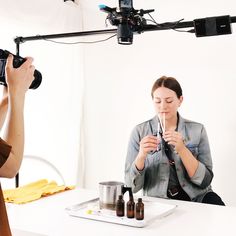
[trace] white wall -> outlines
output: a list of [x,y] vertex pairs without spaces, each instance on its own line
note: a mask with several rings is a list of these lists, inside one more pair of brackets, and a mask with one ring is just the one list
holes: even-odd
[[[182,84],[184,95],[184,102],[180,110],[183,117],[201,122],[206,126],[211,146],[214,168],[213,188],[224,200],[228,204],[236,206],[234,195],[236,191],[234,190],[236,175],[234,169],[235,152],[234,147],[234,135],[236,128],[236,114],[234,102],[236,98],[235,88],[236,84],[235,75],[235,65],[236,37],[235,32],[231,35],[200,38],[196,38],[194,34],[176,32],[171,30],[151,32],[135,35],[133,46],[122,46],[117,44],[116,37],[104,43],[85,46],[85,103],[86,164],[85,179],[86,187],[97,188],[99,180],[124,180],[124,166],[127,144],[131,130],[138,123],[150,118],[154,115],[150,94],[153,82],[162,75],[175,76]],[[153,16],[159,23],[179,20],[183,18],[187,21],[199,18],[222,15],[236,15],[236,3],[230,0],[222,1],[188,1],[184,0],[178,1],[148,1],[134,0],[134,8],[155,9]],[[86,13],[84,14],[85,30],[104,29],[104,21],[106,14],[98,11],[97,6],[100,1],[81,1]],[[118,5],[118,1],[102,1],[107,5],[113,7]],[[233,31],[236,27],[232,23]],[[93,39],[102,38],[100,36]]]
[[[26,106],[26,154],[33,154],[41,156],[52,162],[60,169],[68,183],[77,181],[81,186],[84,182],[84,187],[97,189],[99,180],[124,180],[124,165],[128,140],[132,128],[138,123],[150,118],[154,115],[150,94],[151,85],[160,76],[167,75],[176,77],[182,85],[184,93],[184,102],[180,111],[183,116],[203,123],[207,129],[211,145],[215,177],[213,183],[214,190],[221,195],[226,203],[236,206],[234,183],[236,176],[234,169],[234,130],[236,130],[234,101],[236,96],[234,89],[236,84],[235,79],[234,54],[236,49],[235,35],[196,38],[194,34],[182,33],[170,30],[145,33],[134,37],[134,42],[132,46],[122,46],[117,44],[116,37],[106,42],[81,46],[64,46],[42,41],[30,42],[21,45],[22,55],[33,55],[35,59],[35,65],[44,74],[43,83],[37,91],[30,91]],[[16,1],[6,1],[0,0],[1,6],[0,10],[1,48],[15,50],[12,39],[16,36],[26,36],[67,32],[104,29],[104,25],[106,14],[98,10],[99,0],[80,0],[80,7],[69,7],[61,1],[51,0],[32,1],[28,0]],[[232,16],[236,15],[236,5],[233,0],[217,1],[209,0],[189,1],[185,0],[173,1],[160,1],[152,0],[148,1],[134,0],[134,8],[155,9],[153,16],[159,23],[179,20],[183,18],[187,21],[198,18],[228,14]],[[111,35],[101,35],[81,38],[78,40],[90,40],[103,39]],[[111,7],[118,5],[118,0],[105,0],[101,2]],[[81,119],[84,136],[84,145],[81,150],[80,125]],[[85,179],[83,180],[83,159],[85,163]],[[85,159],[81,158],[80,150],[85,151]],[[38,167],[33,167],[31,171],[35,171]],[[232,27],[235,32],[235,27],[233,23]]]

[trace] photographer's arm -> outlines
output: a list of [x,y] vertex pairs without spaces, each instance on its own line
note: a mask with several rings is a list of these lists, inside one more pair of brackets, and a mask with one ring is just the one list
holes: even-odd
[[13,68],[12,64],[13,60],[13,56],[9,55],[6,66],[6,80],[8,87],[8,111],[4,136],[4,140],[12,147],[10,154],[8,158],[4,164],[0,169],[0,176],[9,178],[14,177],[17,173],[20,167],[23,156],[24,146],[24,110],[25,94],[33,80],[33,74],[35,69],[32,63],[33,59],[29,58],[18,68]]
[[2,100],[0,102],[0,129],[1,129],[4,123],[6,116],[8,105],[8,94],[7,87],[3,86],[2,85],[3,91]]

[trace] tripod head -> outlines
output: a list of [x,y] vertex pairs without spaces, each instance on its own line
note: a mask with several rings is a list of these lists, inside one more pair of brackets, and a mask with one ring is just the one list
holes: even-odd
[[105,5],[99,5],[100,10],[105,12],[108,13],[107,19],[108,19],[111,25],[113,25],[117,26],[117,36],[118,42],[119,44],[128,45],[132,44],[133,40],[133,32],[141,33],[142,32],[145,25],[147,25],[146,20],[143,16],[143,15],[154,11],[153,9],[149,10],[135,10],[133,7],[133,1],[131,0],[119,0],[119,10],[116,9],[118,8],[111,8]]

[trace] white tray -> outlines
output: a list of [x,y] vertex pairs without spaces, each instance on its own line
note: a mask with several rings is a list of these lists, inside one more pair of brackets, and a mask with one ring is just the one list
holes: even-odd
[[125,216],[121,217],[116,216],[116,212],[111,210],[99,210],[99,198],[96,198],[82,203],[67,207],[66,210],[69,215],[76,217],[84,218],[94,220],[124,225],[135,227],[144,227],[146,226],[156,219],[166,216],[173,212],[177,205],[174,205],[162,203],[156,201],[146,200],[143,197],[144,209],[144,220],[129,219]]

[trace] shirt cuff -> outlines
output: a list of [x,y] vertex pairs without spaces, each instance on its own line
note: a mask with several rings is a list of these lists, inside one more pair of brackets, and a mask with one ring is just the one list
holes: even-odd
[[132,173],[134,176],[141,175],[145,172],[145,170],[144,172],[145,168],[144,166],[143,170],[138,170],[135,164],[135,163],[134,161],[131,168],[132,172]]
[[206,170],[205,166],[200,162],[199,161],[198,167],[194,175],[191,177],[191,181],[197,185],[201,185],[203,180],[205,176]]

